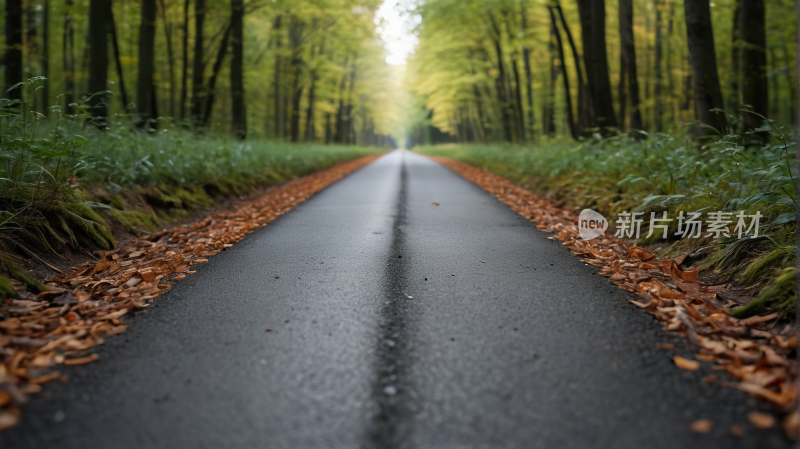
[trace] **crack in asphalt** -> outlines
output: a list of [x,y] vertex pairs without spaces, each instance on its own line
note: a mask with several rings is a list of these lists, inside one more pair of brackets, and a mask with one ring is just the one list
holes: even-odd
[[392,239],[384,276],[384,303],[381,307],[376,355],[375,377],[372,393],[375,410],[367,438],[367,447],[393,449],[407,446],[411,412],[411,385],[410,372],[411,358],[408,314],[412,306],[405,292],[408,257],[403,258],[406,240],[403,228],[406,224],[407,188],[407,172],[404,158],[401,157],[400,178],[400,188],[398,193],[397,208],[392,227]]

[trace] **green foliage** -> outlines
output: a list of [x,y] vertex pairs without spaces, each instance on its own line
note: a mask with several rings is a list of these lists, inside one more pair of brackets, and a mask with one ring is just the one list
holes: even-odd
[[[206,209],[216,197],[252,192],[258,185],[270,185],[308,174],[340,162],[376,152],[378,148],[349,146],[297,145],[277,141],[259,140],[244,141],[210,133],[199,137],[178,127],[164,128],[155,133],[141,133],[126,122],[101,131],[88,123],[86,114],[61,118],[57,115],[51,120],[27,110],[27,104],[0,99],[0,249],[11,250],[24,241],[43,251],[55,252],[59,244],[80,245],[110,249],[116,245],[105,218],[112,217],[130,231],[141,232],[158,228],[156,217],[168,219],[189,209]],[[33,78],[23,87],[34,87],[42,82]]]
[[7,278],[0,276],[0,300],[4,300],[10,298],[16,297],[17,295],[15,291],[11,286]]
[[[772,144],[747,148],[737,144],[737,136],[730,136],[702,145],[690,141],[687,135],[658,134],[640,141],[626,136],[590,140],[579,144],[558,140],[536,146],[486,145],[449,145],[417,148],[420,153],[451,157],[487,169],[531,190],[545,192],[578,208],[592,208],[605,215],[613,227],[616,215],[624,211],[644,212],[640,244],[664,244],[662,255],[697,252],[709,254],[699,265],[725,278],[747,284],[761,282],[794,263],[798,204],[794,196],[794,183],[800,182],[793,168],[796,142]],[[731,212],[733,217],[741,210],[749,215],[761,213],[760,236],[753,237],[733,235],[729,237],[676,240],[674,236],[666,242],[655,236],[647,239],[650,211],[660,215],[664,210],[673,219],[681,213],[701,211],[705,222],[709,211]],[[673,220],[670,234],[676,230],[678,220]]]
[[28,286],[29,289],[35,293],[38,293],[49,290],[46,286],[41,283],[27,274],[9,260],[5,258],[2,258],[2,267],[7,274],[12,278],[17,280]]
[[730,314],[735,317],[739,318],[743,318],[754,315],[762,315],[777,312],[784,318],[794,316],[796,309],[796,268],[790,267],[781,271],[778,275],[768,286],[759,297],[742,306],[731,309]]

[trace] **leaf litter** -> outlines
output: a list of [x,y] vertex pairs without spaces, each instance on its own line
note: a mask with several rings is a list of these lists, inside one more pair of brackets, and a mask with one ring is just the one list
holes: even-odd
[[[788,357],[798,347],[798,337],[793,326],[778,327],[778,314],[737,319],[727,314],[730,308],[739,304],[719,296],[730,289],[731,284],[709,285],[701,282],[699,268],[681,269],[686,256],[658,260],[655,252],[636,246],[627,246],[624,241],[606,234],[590,241],[581,240],[578,229],[578,213],[560,203],[554,203],[499,176],[468,164],[444,157],[430,157],[482,188],[523,217],[534,223],[539,230],[556,234],[546,239],[558,241],[585,263],[600,268],[599,272],[620,289],[639,295],[641,299],[629,301],[655,317],[666,331],[677,333],[687,338],[697,350],[696,359],[713,363],[712,369],[727,375],[726,381],[715,375],[706,376],[705,382],[735,388],[770,403],[783,411],[782,426],[787,437],[797,440],[800,435],[800,415],[797,410],[798,377],[800,366]],[[693,372],[701,367],[700,362],[677,356],[673,358],[676,367]],[[699,420],[690,426],[695,432],[708,433],[713,424],[707,420]],[[766,426],[768,420],[758,415],[771,416],[756,412],[749,417],[754,426]],[[658,345],[665,350],[671,345]]]
[[136,311],[146,309],[157,296],[170,290],[174,283],[195,272],[195,267],[242,239],[247,234],[266,225],[306,200],[315,193],[376,159],[380,155],[372,155],[339,164],[319,172],[270,189],[261,197],[235,210],[210,215],[193,224],[179,226],[139,238],[128,245],[110,251],[96,252],[101,261],[71,269],[70,273],[57,275],[47,280],[48,290],[37,295],[27,292],[23,284],[11,281],[19,299],[11,299],[1,306],[6,317],[0,323],[0,430],[15,426],[20,420],[20,406],[28,402],[28,396],[42,390],[41,384],[68,377],[58,370],[59,365],[82,365],[100,359],[91,349],[103,343],[105,338],[121,333],[131,324],[121,321]]

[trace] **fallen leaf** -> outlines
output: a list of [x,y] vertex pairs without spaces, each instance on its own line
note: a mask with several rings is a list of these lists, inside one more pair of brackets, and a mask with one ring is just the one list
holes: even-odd
[[671,350],[675,348],[675,345],[673,344],[656,344],[656,347],[659,349]]
[[441,205],[439,204],[441,203],[433,202],[432,205],[437,206]]
[[768,414],[757,412],[752,412],[748,414],[748,420],[755,426],[761,429],[768,429],[774,426],[775,421],[774,417]]
[[675,365],[682,369],[689,371],[697,371],[700,367],[700,363],[696,361],[691,360],[678,356],[674,356],[673,359]]
[[743,437],[745,434],[744,428],[741,425],[735,424],[731,427],[731,434],[737,437]]
[[713,428],[713,421],[706,419],[702,419],[691,423],[690,428],[693,432],[698,433],[705,434],[710,433]]
[[787,415],[782,424],[783,429],[787,437],[792,440],[796,440],[800,439],[800,413],[796,410],[791,413]]
[[19,422],[19,417],[17,413],[13,413],[10,411],[0,411],[0,431],[14,426]]
[[85,357],[70,359],[65,359],[63,364],[70,365],[79,365],[89,363],[95,361],[99,359],[99,354],[92,354]]

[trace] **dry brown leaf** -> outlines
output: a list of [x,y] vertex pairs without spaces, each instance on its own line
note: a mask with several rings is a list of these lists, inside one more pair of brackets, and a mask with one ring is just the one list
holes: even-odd
[[752,412],[747,415],[749,421],[755,426],[761,429],[768,429],[774,426],[775,421],[774,417],[768,414],[757,412]]
[[690,428],[693,432],[698,433],[705,434],[710,433],[713,428],[713,421],[706,419],[702,419],[694,422],[690,424]]
[[656,344],[656,347],[659,349],[671,350],[675,348],[675,345],[673,344]]
[[743,437],[745,434],[744,428],[741,425],[735,424],[731,427],[731,434],[734,436],[739,437]]
[[700,367],[700,363],[696,361],[691,360],[678,356],[674,356],[673,359],[675,365],[682,369],[689,371],[697,371]]
[[783,429],[785,433],[788,438],[795,441],[800,439],[800,413],[796,410],[791,413],[787,415],[782,424]]
[[0,411],[0,431],[14,426],[19,422],[19,414],[11,411]]

